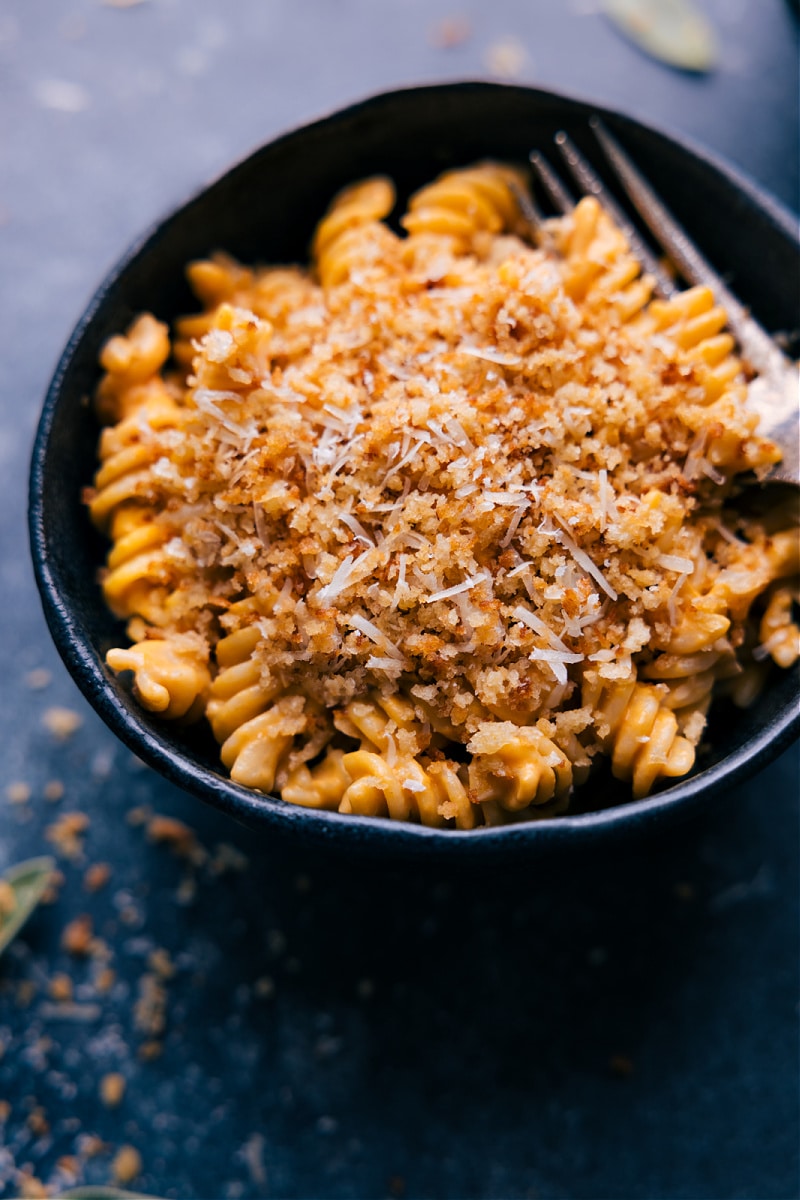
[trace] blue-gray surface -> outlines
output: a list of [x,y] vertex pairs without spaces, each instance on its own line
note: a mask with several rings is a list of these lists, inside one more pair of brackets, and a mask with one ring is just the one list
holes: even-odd
[[[64,860],[60,899],[40,911],[0,966],[0,1196],[19,1195],[29,1174],[57,1188],[72,1180],[106,1181],[114,1153],[125,1143],[142,1153],[141,1189],[175,1197],[793,1197],[797,1195],[798,757],[791,752],[696,823],[659,842],[510,874],[452,874],[310,859],[291,845],[266,846],[140,767],[91,713],[55,657],[41,618],[28,564],[24,524],[26,461],[42,392],[62,344],[98,279],[133,236],[234,158],[290,125],[369,92],[404,83],[513,72],[519,80],[588,96],[694,138],[736,161],[785,202],[797,205],[797,34],[790,8],[780,0],[707,0],[721,39],[721,66],[707,78],[679,74],[641,56],[584,0],[297,0],[158,0],[130,5],[84,0],[5,0],[0,11],[0,447],[3,495],[2,790],[28,784],[29,800],[0,798],[0,867],[48,847],[44,830],[65,810],[88,814],[84,864]],[[187,820],[209,852],[191,888],[186,865],[124,818],[137,805]],[[115,984],[97,991],[98,961],[76,962],[59,947],[63,926],[85,911],[111,952]],[[171,956],[162,1056],[148,1059],[142,993],[155,973],[148,956],[159,947]],[[42,722],[48,709],[60,704],[84,718],[76,734],[60,743]],[[120,1071],[128,1085],[117,1109],[100,1103],[99,1079]],[[85,865],[100,860],[113,868],[107,887],[91,895],[82,884]],[[60,971],[74,980],[73,1008],[53,1004],[47,989]],[[63,800],[43,799],[52,781],[64,782]]]

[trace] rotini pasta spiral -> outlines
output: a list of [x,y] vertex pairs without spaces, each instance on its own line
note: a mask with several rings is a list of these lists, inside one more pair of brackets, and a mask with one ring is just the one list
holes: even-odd
[[89,512],[96,526],[110,535],[112,545],[102,583],[104,596],[111,610],[120,617],[142,616],[151,624],[164,625],[169,619],[163,607],[181,575],[180,560],[165,551],[171,536],[169,525],[158,517],[162,490],[155,467],[161,453],[155,436],[180,428],[185,415],[158,374],[170,353],[166,326],[148,317],[139,317],[124,336],[115,337],[106,345],[101,362],[107,371],[98,389],[101,411],[117,420],[102,433],[99,449],[101,464],[89,502]]
[[653,288],[652,281],[641,274],[640,264],[630,252],[625,239],[594,197],[586,196],[577,204],[567,225],[562,247],[566,262],[565,288],[573,300],[585,302],[596,308],[608,307],[623,321],[632,320],[650,301]]
[[174,637],[169,639],[145,640],[126,649],[116,648],[108,651],[107,664],[116,672],[132,671],[134,675],[134,690],[144,707],[167,719],[182,718],[188,722],[198,719],[204,710],[210,679],[210,675],[202,648],[195,639],[188,637],[182,643]]
[[796,581],[792,584],[785,584],[770,589],[765,610],[759,625],[760,641],[771,657],[780,667],[787,669],[794,665],[800,657],[800,628],[793,618],[793,613],[800,605],[800,581]]
[[679,735],[677,717],[664,702],[664,692],[661,688],[632,680],[623,684],[606,684],[587,672],[584,680],[583,701],[592,711],[604,750],[610,755],[613,775],[620,780],[631,780],[634,799],[646,796],[659,778],[684,776],[694,764],[695,751],[691,741]]
[[459,252],[486,249],[487,239],[504,232],[520,232],[524,226],[517,197],[519,189],[525,190],[523,177],[514,170],[489,162],[473,167],[445,173],[432,183],[417,191],[410,199],[407,213],[401,219],[401,224],[412,236],[431,235],[448,237]]
[[365,259],[368,261],[388,243],[389,231],[379,222],[389,214],[395,203],[394,186],[388,178],[377,176],[347,188],[337,196],[317,229],[312,246],[312,253],[323,288],[330,288],[344,281],[355,267]]
[[473,755],[469,768],[470,785],[478,803],[491,807],[495,806],[512,813],[565,798],[572,787],[572,765],[566,754],[538,726],[518,727],[509,722],[499,722],[483,726],[467,745]]
[[454,765],[444,760],[433,762],[422,754],[431,741],[431,731],[417,719],[414,704],[399,695],[381,697],[376,695],[366,702],[352,702],[334,717],[337,728],[347,736],[358,739],[361,744],[358,750],[345,754],[341,764],[350,782],[341,797],[340,811],[365,815],[386,815],[402,820],[416,819],[428,826],[443,826],[448,819],[454,819],[457,828],[472,828],[475,817],[466,789]]

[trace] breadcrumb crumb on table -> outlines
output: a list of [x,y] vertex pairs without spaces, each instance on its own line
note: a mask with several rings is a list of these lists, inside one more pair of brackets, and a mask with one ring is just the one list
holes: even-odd
[[90,914],[85,913],[77,916],[67,924],[62,933],[61,940],[61,946],[68,953],[77,957],[88,957],[92,949],[94,925]]
[[53,779],[46,782],[43,791],[44,799],[51,803],[55,803],[59,801],[63,798],[65,790],[63,782],[58,779]]
[[195,831],[185,823],[177,818],[156,814],[147,820],[146,829],[148,839],[152,842],[168,846],[177,856],[198,864],[205,860],[206,854],[199,842]]
[[52,999],[58,1002],[67,1002],[72,1000],[73,996],[73,983],[71,977],[63,973],[58,973],[51,978],[48,988],[49,994]]
[[108,1108],[116,1108],[122,1102],[126,1089],[126,1079],[120,1072],[110,1072],[101,1077],[99,1090],[102,1103]]
[[452,49],[462,45],[468,41],[472,35],[472,29],[470,21],[464,16],[452,15],[441,20],[430,29],[428,40],[435,49]]
[[31,796],[32,791],[30,785],[22,781],[13,781],[5,787],[5,795],[8,802],[15,805],[19,805],[27,803]]
[[484,58],[487,69],[497,78],[510,80],[519,78],[523,72],[528,59],[528,53],[524,45],[517,38],[507,37],[492,43],[487,49]]
[[65,741],[72,737],[84,722],[81,714],[70,708],[59,706],[53,706],[46,709],[42,716],[42,725],[59,741]]
[[54,847],[57,853],[68,859],[75,861],[82,856],[84,848],[83,836],[90,824],[90,819],[86,813],[76,812],[64,812],[51,824],[45,827],[45,837]]
[[47,1118],[45,1109],[41,1106],[36,1106],[28,1115],[26,1123],[29,1128],[36,1138],[40,1138],[46,1136],[50,1131],[50,1124]]
[[153,1038],[158,1037],[164,1032],[166,1025],[167,992],[161,981],[154,973],[147,972],[140,977],[138,985],[138,992],[133,1011],[133,1022],[136,1030]]
[[116,972],[111,968],[106,966],[101,968],[94,979],[93,983],[96,992],[102,995],[109,993],[116,980]]
[[116,1184],[123,1186],[132,1182],[141,1174],[143,1164],[139,1151],[131,1145],[127,1144],[120,1147],[111,1163],[111,1172],[113,1180]]
[[152,951],[148,957],[148,966],[155,972],[157,976],[163,980],[168,980],[174,977],[176,973],[176,968],[172,961],[169,953],[166,949],[159,947]]
[[107,885],[112,873],[112,869],[110,864],[102,862],[98,862],[90,865],[84,873],[83,882],[83,889],[93,894]]
[[52,676],[49,670],[42,668],[38,668],[29,672],[25,677],[25,683],[28,688],[32,690],[43,690],[52,682]]
[[18,1190],[19,1200],[47,1200],[50,1194],[49,1189],[44,1183],[29,1170],[23,1168],[17,1175],[16,1181]]

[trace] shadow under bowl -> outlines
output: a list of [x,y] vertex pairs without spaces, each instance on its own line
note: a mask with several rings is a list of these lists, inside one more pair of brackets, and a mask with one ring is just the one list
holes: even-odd
[[98,426],[88,401],[99,379],[98,356],[104,342],[145,309],[168,321],[197,307],[183,275],[187,262],[221,248],[245,262],[304,262],[316,223],[338,190],[358,178],[381,172],[395,179],[399,202],[443,170],[487,157],[524,162],[530,149],[546,147],[561,128],[602,168],[588,122],[594,112],[602,116],[737,294],[771,331],[797,324],[797,280],[800,275],[800,250],[793,220],[783,208],[729,166],[703,152],[623,116],[574,99],[534,89],[479,83],[463,83],[407,89],[380,95],[276,139],[235,166],[144,235],[121,259],[97,290],[65,348],[47,393],[32,456],[29,517],[33,562],[47,622],[59,652],[87,700],[128,747],[168,779],[250,827],[349,852],[496,861],[591,845],[600,838],[655,830],[668,819],[686,817],[775,758],[800,730],[798,670],[779,672],[751,710],[716,709],[708,734],[709,748],[690,777],[642,801],[630,802],[628,788],[600,775],[583,789],[583,802],[594,810],[552,819],[464,833],[298,808],[234,784],[220,770],[217,745],[205,727],[184,729],[162,722],[139,707],[127,688],[103,665],[106,650],[124,642],[124,631],[105,606],[96,580],[106,549],[90,523],[80,494],[95,472]]

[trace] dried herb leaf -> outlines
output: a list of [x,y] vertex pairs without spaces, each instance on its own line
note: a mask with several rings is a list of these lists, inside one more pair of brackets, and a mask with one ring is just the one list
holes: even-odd
[[40,857],[23,862],[9,869],[0,879],[0,955],[4,951],[25,923],[40,901],[50,881],[55,865],[51,857]]
[[701,72],[710,70],[717,62],[717,45],[712,27],[691,0],[604,0],[605,12],[621,31],[641,48],[663,62],[683,69]]

